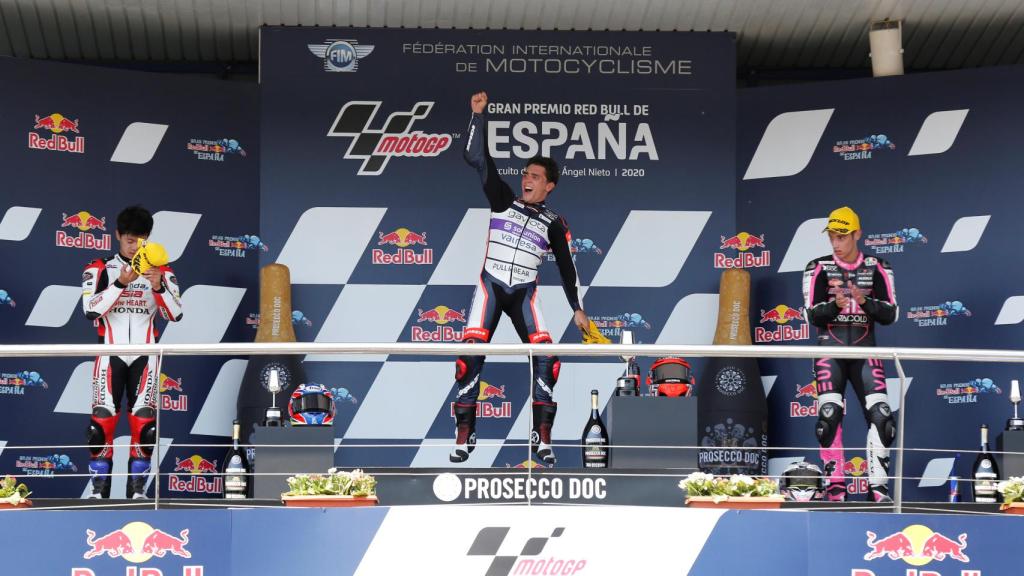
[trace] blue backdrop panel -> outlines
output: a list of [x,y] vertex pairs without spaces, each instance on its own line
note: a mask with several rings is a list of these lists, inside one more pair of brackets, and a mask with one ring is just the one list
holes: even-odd
[[[281,262],[291,267],[294,306],[309,323],[297,330],[298,339],[321,341],[459,341],[483,256],[487,206],[477,175],[462,159],[471,93],[486,89],[490,98],[490,144],[497,166],[514,190],[519,190],[519,169],[536,153],[551,155],[563,166],[559,186],[548,201],[570,224],[586,310],[605,334],[616,340],[622,328],[633,328],[638,342],[711,342],[718,274],[712,263],[722,236],[734,236],[734,48],[730,35],[421,30],[311,29],[263,29],[261,55],[261,232],[268,247],[260,262]],[[453,427],[450,408],[453,369],[450,359],[387,358],[307,358],[308,377],[348,390],[358,401],[342,405],[336,432],[343,440],[337,459],[343,465],[447,465],[446,451],[429,446],[449,440]],[[502,449],[502,444],[527,438],[528,365],[492,358],[484,369],[480,396],[490,415],[481,417],[479,435],[492,441],[493,449],[476,451],[468,466],[521,465],[526,454]],[[607,361],[563,360],[562,377],[554,395],[561,409],[553,432],[556,440],[578,440],[588,409],[589,389],[599,387],[605,401],[620,367]],[[555,341],[579,342],[553,264],[541,267],[541,308]],[[343,446],[378,441],[408,444],[376,454]],[[414,137],[428,144],[411,152],[389,153],[387,145]],[[518,341],[506,319],[495,334],[495,342]],[[369,103],[368,112],[357,118],[342,113],[357,103]],[[579,466],[577,450],[565,450],[560,462]]]
[[[94,343],[97,331],[81,312],[81,275],[86,263],[116,251],[116,215],[126,205],[140,203],[156,215],[153,239],[166,245],[184,294],[184,320],[174,326],[157,325],[168,341],[197,343],[252,339],[244,314],[256,308],[257,247],[240,243],[242,237],[258,234],[256,89],[248,85],[77,65],[1,59],[0,74],[5,88],[0,95],[0,162],[5,174],[0,191],[0,256],[6,264],[0,283],[9,300],[0,306],[0,343]],[[87,471],[88,450],[63,446],[84,444],[88,419],[92,358],[0,358],[0,407],[11,416],[0,422],[0,469],[14,473],[39,475],[28,480],[36,496],[78,496],[85,489]],[[197,480],[200,470],[221,462],[223,450],[176,446],[225,441],[233,412],[233,402],[212,404],[201,419],[205,401],[221,395],[214,382],[230,387],[231,364],[224,357],[173,358],[163,361],[161,383],[165,392],[160,432],[171,448],[163,451],[163,472],[178,470],[173,496],[196,496],[213,489],[213,481]],[[117,436],[128,436],[127,422],[121,422]],[[48,445],[62,448],[21,448]]]
[[[809,343],[802,319],[772,319],[771,308],[801,308],[801,269],[806,262],[830,251],[821,230],[830,209],[849,204],[861,215],[864,254],[887,259],[894,269],[900,319],[892,326],[878,328],[878,345],[978,348],[1017,348],[1020,337],[1020,267],[1008,263],[1018,260],[1016,215],[1022,205],[1012,192],[1020,181],[1021,166],[1011,158],[1024,118],[1011,95],[1024,84],[1021,68],[999,68],[748,90],[739,92],[737,219],[741,230],[791,243],[785,257],[755,273],[754,319],[767,332],[784,336],[782,343]],[[953,452],[907,452],[906,493],[910,498],[942,499],[948,474],[969,475],[973,456],[961,458],[953,469],[954,451],[977,449],[980,423],[991,426],[993,445],[1009,414],[1009,380],[1020,376],[1015,366],[978,363],[913,363],[906,364],[908,382],[906,443],[909,449],[950,448]],[[815,448],[811,363],[805,360],[763,361],[763,374],[775,377],[768,403],[773,414],[771,445]],[[864,491],[864,428],[859,403],[850,395],[845,422],[849,464],[848,473]],[[775,453],[780,458],[805,456],[818,462],[816,451]],[[894,365],[886,363],[887,376],[896,377]]]

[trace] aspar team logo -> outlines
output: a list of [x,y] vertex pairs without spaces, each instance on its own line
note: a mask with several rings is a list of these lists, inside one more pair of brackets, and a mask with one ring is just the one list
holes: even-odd
[[[94,234],[90,231],[96,230],[106,232],[106,224],[105,217],[98,217],[86,211],[70,214],[62,213],[61,222],[58,230],[56,230],[55,245],[59,247],[93,249],[107,251],[111,250],[111,235],[105,233],[100,235]],[[78,233],[74,236],[70,235],[63,229],[67,228],[77,229]]]
[[[968,533],[961,533],[954,538],[932,530],[924,525],[916,524],[908,526],[902,530],[888,535],[880,536],[871,531],[866,531],[868,552],[864,556],[864,560],[871,561],[883,559],[894,560],[901,560],[913,566],[923,566],[933,561],[955,561],[967,563],[971,560],[966,553]],[[874,576],[874,572],[868,569],[853,569],[850,576]],[[979,576],[981,571],[971,571]]]
[[[77,135],[72,141],[63,133],[70,133],[79,134],[79,119],[72,120],[58,113],[54,113],[43,117],[36,115],[33,131],[28,133],[28,147],[32,149],[78,153],[84,153],[85,138]],[[34,131],[46,130],[52,134],[46,139]]]
[[904,228],[896,232],[867,235],[864,240],[865,247],[871,248],[876,254],[899,253],[903,252],[906,245],[911,245],[916,244],[920,245],[927,244],[928,240],[918,228]]
[[307,47],[314,56],[323,59],[324,70],[330,72],[357,72],[359,60],[371,54],[375,46],[366,44],[362,45],[356,40],[348,39],[329,39],[321,44],[308,44]]
[[[83,553],[83,559],[90,560],[105,556],[112,558],[121,558],[129,562],[137,564],[147,562],[153,557],[162,558],[169,555],[187,559],[193,557],[187,547],[189,543],[189,528],[181,530],[177,533],[167,532],[140,521],[135,521],[102,535],[91,529],[85,530],[87,550]],[[205,566],[199,565],[183,566],[182,576],[203,576]],[[82,567],[73,567],[72,574],[76,576],[96,576],[92,569]],[[157,568],[143,568],[141,573],[159,576],[163,573]],[[136,567],[129,566],[125,574],[136,574]]]
[[[371,263],[377,265],[428,265],[433,264],[433,250],[429,248],[416,252],[415,246],[427,246],[427,232],[416,233],[406,228],[401,227],[390,232],[378,231],[377,248],[371,249]],[[380,246],[395,246],[395,251],[387,251]]]
[[915,306],[910,308],[907,314],[907,318],[914,321],[919,327],[932,326],[946,326],[949,318],[959,316],[970,317],[973,313],[960,301],[947,301],[941,304],[932,306]]
[[[497,387],[485,381],[481,380],[479,383],[479,389],[476,406],[476,418],[492,418],[507,419],[512,417],[512,402],[506,401],[505,386]],[[454,419],[454,400],[450,404],[450,416]],[[500,400],[498,404],[493,403],[495,399]]]
[[351,137],[352,141],[342,158],[364,160],[357,175],[378,175],[382,173],[392,156],[423,157],[435,157],[449,148],[454,138],[451,134],[430,134],[412,129],[414,123],[427,117],[435,102],[417,102],[411,112],[392,112],[379,130],[370,128],[382,101],[354,101],[345,104],[339,112],[333,124],[327,133],[328,137]]
[[[755,235],[745,232],[741,232],[730,237],[721,236],[720,250],[736,250],[735,257],[720,251],[714,254],[714,268],[743,268],[766,267],[771,265],[770,251],[766,247],[764,235]],[[754,248],[762,249],[759,255],[749,251]]]
[[775,324],[775,329],[767,329],[761,326],[755,327],[755,341],[759,343],[805,340],[809,338],[809,326],[804,320],[804,308],[794,309],[785,304],[780,304],[768,310],[761,310],[760,324]]
[[[446,325],[455,322],[466,323],[465,309],[455,310],[443,305],[425,310],[417,309],[416,325],[411,327],[411,340],[415,342],[458,342],[462,340],[462,331]],[[434,330],[427,330],[417,324],[430,323],[435,325]]]

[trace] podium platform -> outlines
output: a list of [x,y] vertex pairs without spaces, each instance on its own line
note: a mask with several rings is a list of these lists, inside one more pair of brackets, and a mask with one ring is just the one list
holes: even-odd
[[250,492],[255,499],[279,500],[281,493],[288,491],[287,478],[297,473],[324,473],[334,465],[334,428],[329,426],[275,427],[254,426],[250,441],[255,447],[253,490]]

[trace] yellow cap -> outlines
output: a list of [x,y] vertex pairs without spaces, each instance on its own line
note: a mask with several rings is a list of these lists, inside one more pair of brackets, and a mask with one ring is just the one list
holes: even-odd
[[158,267],[166,265],[169,261],[169,257],[165,248],[159,243],[146,241],[138,250],[132,260],[132,267],[137,274],[142,274],[152,267]]
[[850,208],[845,206],[834,210],[830,213],[827,226],[822,232],[832,231],[842,235],[846,235],[861,229],[860,228],[859,216]]

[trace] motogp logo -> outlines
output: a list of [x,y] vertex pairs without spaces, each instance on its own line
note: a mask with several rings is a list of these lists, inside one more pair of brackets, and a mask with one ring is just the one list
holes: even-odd
[[410,112],[395,112],[389,115],[382,128],[370,129],[382,101],[355,101],[344,104],[327,135],[331,137],[351,137],[352,142],[344,154],[344,159],[359,159],[363,161],[357,175],[378,175],[382,173],[392,156],[435,157],[449,148],[453,139],[452,134],[430,134],[412,130],[413,122],[427,117],[435,102],[418,102]]

